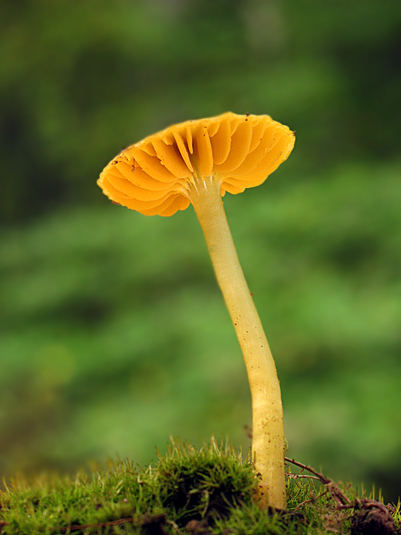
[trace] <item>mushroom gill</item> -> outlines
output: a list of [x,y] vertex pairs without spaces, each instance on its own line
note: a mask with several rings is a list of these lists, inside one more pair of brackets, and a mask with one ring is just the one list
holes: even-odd
[[188,188],[197,180],[212,176],[219,184],[221,197],[227,192],[234,194],[242,193],[246,188],[258,186],[286,159],[292,150],[295,139],[289,128],[276,122],[266,115],[261,116],[251,115],[243,116],[228,112],[220,116],[204,119],[189,121],[172,126],[137,143],[126,148],[107,165],[101,174],[98,183],[106,195],[115,202],[146,215],[171,216],[179,210],[185,210],[190,203]]

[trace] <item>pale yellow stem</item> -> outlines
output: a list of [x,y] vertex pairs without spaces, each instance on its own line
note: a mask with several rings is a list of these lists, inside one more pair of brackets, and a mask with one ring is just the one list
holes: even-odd
[[205,179],[196,179],[190,187],[188,194],[202,228],[218,282],[222,292],[237,334],[247,369],[252,398],[252,415],[253,423],[252,456],[255,468],[260,475],[257,498],[261,507],[271,506],[281,509],[286,508],[286,498],[284,464],[284,449],[285,445],[281,393],[275,365],[266,337],[241,268],[226,217],[220,193],[220,184],[217,179],[212,177]]

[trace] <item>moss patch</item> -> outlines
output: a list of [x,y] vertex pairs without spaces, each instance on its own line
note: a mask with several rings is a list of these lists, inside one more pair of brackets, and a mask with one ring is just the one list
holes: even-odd
[[[165,456],[159,456],[157,465],[141,468],[128,460],[112,463],[105,469],[89,474],[80,474],[73,478],[45,477],[30,484],[22,480],[12,481],[0,495],[1,508],[0,515],[1,532],[6,535],[60,534],[65,533],[80,535],[100,534],[184,535],[262,535],[303,534],[350,533],[354,509],[340,509],[329,493],[316,480],[289,473],[287,486],[288,500],[288,511],[261,511],[252,500],[256,482],[255,475],[249,459],[243,459],[242,454],[226,444],[217,445],[214,440],[198,450],[187,444],[173,443]],[[352,502],[357,496],[351,486],[343,490]],[[399,505],[390,510],[391,516],[400,523]]]

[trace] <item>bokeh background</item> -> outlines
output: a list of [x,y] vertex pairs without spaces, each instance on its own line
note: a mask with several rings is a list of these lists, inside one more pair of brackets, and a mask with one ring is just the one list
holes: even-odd
[[397,500],[401,487],[401,274],[401,133],[401,3],[395,0],[106,0],[0,0],[0,473],[4,476],[55,469],[70,474],[91,462],[125,455],[143,465],[155,459],[155,448],[165,452],[170,435],[199,444],[215,433],[246,449],[251,445],[244,426],[251,426],[250,395],[241,353],[211,267],[203,237],[192,208],[168,218],[143,216],[108,202],[95,183],[100,171],[122,148],[170,124],[226,112],[266,114],[296,130],[297,142],[292,156],[260,188],[223,199],[238,251],[277,362],[282,388],[289,455],[322,470],[333,478],[383,489],[385,500]]

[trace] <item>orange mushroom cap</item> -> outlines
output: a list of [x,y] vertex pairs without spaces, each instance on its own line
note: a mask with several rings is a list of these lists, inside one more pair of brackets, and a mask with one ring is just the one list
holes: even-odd
[[188,195],[188,186],[197,180],[212,176],[220,183],[222,196],[227,192],[234,194],[243,192],[246,188],[258,186],[288,157],[293,148],[295,141],[294,132],[266,115],[239,115],[228,112],[219,116],[197,120],[192,120],[171,126],[125,149],[104,168],[97,182],[105,195],[115,202],[146,215],[156,215],[169,216],[180,210],[186,209],[190,203]]

